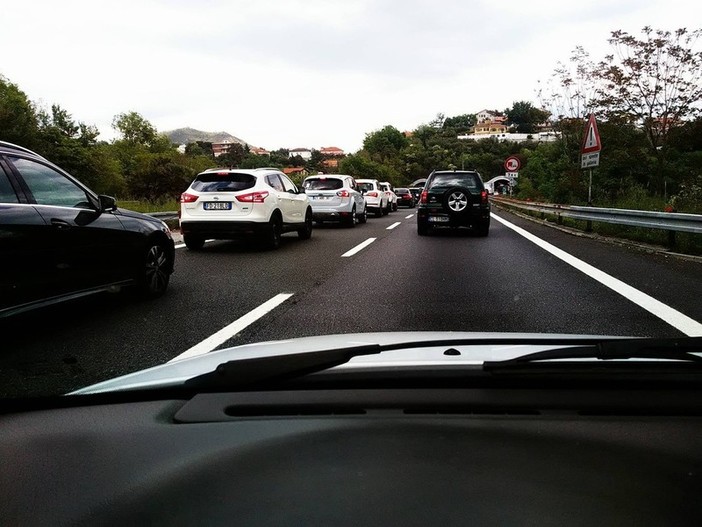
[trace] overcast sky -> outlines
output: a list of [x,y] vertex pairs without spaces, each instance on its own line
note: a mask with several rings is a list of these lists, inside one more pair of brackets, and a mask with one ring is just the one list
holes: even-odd
[[279,148],[338,146],[350,152],[360,148],[365,134],[389,123],[404,131],[431,120],[439,111],[451,116],[487,109],[504,109],[517,100],[536,101],[537,80],[547,81],[558,61],[567,59],[575,45],[582,45],[596,58],[609,51],[607,39],[611,30],[621,29],[638,34],[645,25],[663,29],[702,27],[702,3],[689,0],[581,0],[482,0],[384,1],[162,0],[78,1],[35,0],[24,2],[3,2],[0,35],[0,73],[20,87],[35,102],[48,106],[57,102],[77,120],[96,125],[105,139],[113,139],[112,116],[122,112],[136,110],[162,131],[187,126],[208,131],[226,131],[258,147]]

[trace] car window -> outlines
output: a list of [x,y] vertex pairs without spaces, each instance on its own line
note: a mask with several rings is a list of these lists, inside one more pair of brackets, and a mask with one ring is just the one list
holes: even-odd
[[68,207],[91,208],[85,191],[62,174],[49,167],[31,160],[15,157],[9,157],[11,161],[26,183],[37,204]]
[[192,189],[201,192],[211,192],[238,191],[245,190],[254,187],[256,183],[256,177],[250,174],[234,173],[227,173],[206,173],[198,175],[192,185]]
[[288,192],[297,192],[297,188],[286,176],[282,175],[279,174],[278,176],[282,182],[285,191]]
[[431,187],[446,187],[457,186],[466,187],[472,190],[480,189],[480,185],[478,177],[474,174],[456,173],[440,173],[434,175],[431,182]]
[[364,191],[368,192],[369,191],[374,190],[374,184],[369,182],[359,182],[358,185],[359,191]]
[[343,183],[341,179],[337,178],[320,178],[308,180],[306,184],[306,188],[312,190],[334,190],[339,189],[343,187]]
[[409,190],[405,188],[399,188],[395,190],[396,195],[397,194],[405,194],[409,193]]
[[16,203],[19,201],[14,189],[13,189],[7,176],[0,167],[0,203]]
[[279,178],[277,174],[268,174],[265,179],[268,185],[269,185],[276,190],[280,192],[284,192],[285,190],[282,183]]

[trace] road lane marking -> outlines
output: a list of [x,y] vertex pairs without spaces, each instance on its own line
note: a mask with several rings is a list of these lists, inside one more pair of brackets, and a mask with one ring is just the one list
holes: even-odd
[[702,336],[702,324],[654,298],[562,250],[523,229],[492,213],[491,217],[553,255],[651,313],[688,336]]
[[261,318],[294,295],[291,293],[286,293],[277,295],[223,328],[204,340],[177,356],[167,362],[173,362],[192,357],[205,354],[213,350]]
[[343,254],[342,255],[341,257],[349,257],[354,255],[359,252],[372,243],[377,239],[375,238],[369,238],[355,247]]
[[411,219],[414,215],[415,214],[411,214],[407,216],[406,215],[405,219]]
[[395,228],[401,224],[401,222],[396,222],[386,228],[386,230],[391,230]]

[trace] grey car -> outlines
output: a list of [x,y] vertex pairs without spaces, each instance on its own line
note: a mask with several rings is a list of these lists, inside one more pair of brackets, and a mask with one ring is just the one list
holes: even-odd
[[302,185],[312,207],[313,218],[318,224],[326,221],[339,222],[353,228],[358,223],[366,223],[367,217],[366,202],[354,178],[348,175],[321,175],[307,177]]

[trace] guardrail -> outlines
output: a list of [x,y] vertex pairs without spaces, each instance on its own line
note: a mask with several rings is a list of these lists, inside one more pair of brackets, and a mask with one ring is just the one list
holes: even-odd
[[168,211],[164,212],[161,212],[147,213],[147,215],[163,220],[166,219],[174,219],[178,217],[178,212],[176,211]]
[[668,231],[668,242],[671,247],[675,245],[675,232],[687,232],[697,234],[702,234],[702,215],[682,213],[649,211],[607,208],[562,205],[522,201],[504,197],[490,196],[493,201],[504,206],[524,210],[539,212],[543,216],[547,214],[555,216],[560,225],[563,217],[592,222],[612,223],[644,228],[657,229]]

